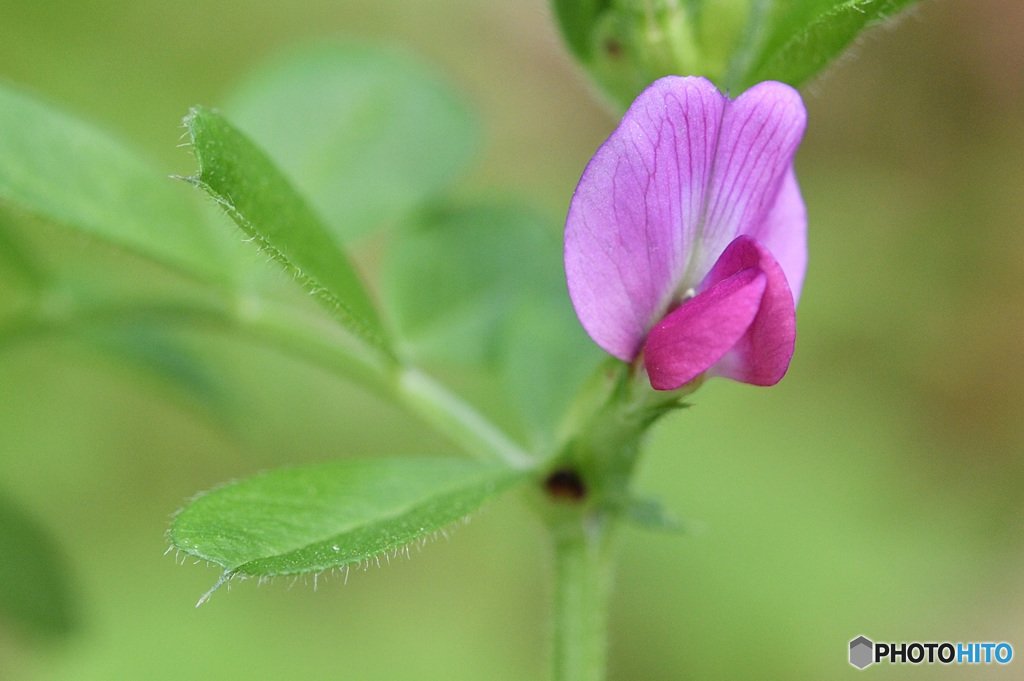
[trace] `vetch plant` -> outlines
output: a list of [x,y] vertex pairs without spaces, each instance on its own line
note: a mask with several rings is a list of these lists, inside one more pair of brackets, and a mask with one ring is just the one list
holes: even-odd
[[[116,141],[13,89],[0,88],[0,200],[13,217],[0,221],[0,265],[14,303],[0,310],[0,344],[74,330],[100,350],[152,373],[217,411],[208,378],[217,369],[191,350],[182,329],[203,331],[274,349],[336,375],[396,405],[465,454],[366,459],[347,455],[330,462],[270,471],[202,493],[176,514],[169,532],[172,548],[222,568],[211,592],[230,580],[341,571],[402,552],[467,516],[496,496],[518,490],[545,525],[551,540],[555,589],[552,674],[558,681],[602,680],[617,531],[626,524],[677,530],[670,514],[633,490],[633,476],[649,429],[712,376],[768,387],[784,376],[794,352],[796,312],[806,265],[806,213],[793,165],[807,118],[795,86],[824,66],[862,29],[908,2],[833,1],[722,3],[556,2],[555,12],[573,54],[627,113],[586,167],[568,207],[561,254],[556,231],[532,210],[512,201],[455,201],[447,187],[472,154],[475,125],[456,97],[415,63],[386,51],[325,45],[298,51],[252,77],[223,110],[195,106],[184,121],[198,170],[176,186]],[[116,271],[82,257],[79,269],[59,267],[33,250],[35,224],[46,223],[102,244],[134,267],[119,288]],[[496,416],[440,379],[452,365],[484,377],[507,411]],[[361,264],[350,245],[370,233],[383,234],[379,269]],[[291,278],[285,282],[252,265],[256,247]]]
[[[483,460],[479,463],[447,458],[353,460],[271,472],[201,495],[176,516],[170,535],[175,548],[225,568],[214,589],[235,577],[268,577],[343,569],[394,553],[460,519],[491,498],[515,486],[532,485],[534,504],[553,532],[556,559],[555,677],[560,679],[597,678],[603,673],[604,643],[616,528],[624,518],[659,527],[671,524],[659,507],[635,498],[629,485],[645,433],[659,418],[677,408],[707,373],[768,386],[783,377],[792,354],[795,329],[795,292],[799,292],[806,258],[804,209],[791,164],[805,124],[800,96],[789,86],[766,82],[731,102],[705,79],[666,77],[644,92],[586,169],[568,211],[564,254],[569,293],[587,333],[613,356],[580,391],[544,448],[528,452],[471,406],[409,361],[393,342],[364,285],[315,212],[308,208],[260,149],[216,111],[195,108],[186,121],[201,171],[189,181],[209,194],[251,239],[294,273],[350,337],[350,345],[334,350],[356,375]],[[633,360],[642,354],[650,385]]]

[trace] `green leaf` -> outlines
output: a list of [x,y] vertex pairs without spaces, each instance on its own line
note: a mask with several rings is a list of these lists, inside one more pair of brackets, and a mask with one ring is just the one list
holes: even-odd
[[83,324],[77,331],[77,336],[121,368],[148,376],[162,388],[171,390],[205,411],[226,418],[232,400],[216,369],[198,349],[181,337],[178,325],[163,323],[157,318],[147,318],[144,314],[120,319],[105,320],[100,324]]
[[318,297],[346,328],[360,339],[388,354],[389,350],[377,311],[345,250],[327,230],[318,216],[262,151],[217,112],[196,107],[185,120],[200,167],[199,175],[189,180],[207,191],[246,234]]
[[762,36],[745,60],[743,54],[734,66],[741,91],[763,80],[777,80],[794,85],[800,85],[823,69],[851,44],[858,34],[871,27],[887,20],[917,0],[802,0],[798,2],[775,0],[764,18],[754,14],[754,20],[763,20],[765,27],[754,31]]
[[10,88],[0,85],[0,201],[132,252],[139,253],[175,269],[205,278],[226,279],[228,273],[220,236],[210,230],[199,216],[195,200],[179,185],[141,160],[117,141],[79,121]]
[[318,572],[360,563],[384,554],[390,556],[415,541],[428,538],[477,509],[483,503],[524,479],[525,473],[499,466],[452,458],[399,458],[372,460],[348,460],[272,471],[214,490],[194,500],[176,516],[169,536],[175,548],[218,565],[226,570],[218,585],[234,576],[274,576]]
[[547,452],[558,444],[569,408],[580,389],[608,356],[585,334],[564,291],[560,295],[541,301],[527,301],[511,315],[505,327],[501,350],[501,377],[513,404],[517,408],[534,451]]
[[28,631],[44,635],[65,635],[72,632],[78,622],[68,573],[61,550],[48,531],[21,508],[0,493],[0,610],[0,617]]
[[402,353],[417,362],[496,369],[511,405],[534,448],[543,449],[552,443],[562,416],[576,391],[604,356],[583,332],[571,307],[565,283],[558,224],[520,205],[508,203],[434,208],[407,224],[398,233],[384,263],[383,291]]
[[478,136],[474,119],[450,88],[420,63],[401,53],[376,47],[321,44],[284,54],[251,76],[229,100],[225,110],[235,124],[257,142],[306,195],[334,232],[346,242],[377,227],[394,223],[422,201],[442,190],[467,164],[473,154]]
[[[273,348],[347,378],[386,397],[392,388],[388,359],[378,353],[370,353],[273,263],[260,260],[250,272],[262,278],[233,295],[99,242],[84,241],[72,231],[0,204],[0,354],[15,344],[37,342],[40,337],[64,338],[97,349],[115,362],[143,372],[190,401],[224,416],[232,392],[222,384],[223,372],[200,350],[209,335]],[[236,230],[210,201],[207,212],[215,213],[225,231]]]
[[479,204],[462,207],[442,206],[427,211],[401,227],[386,257],[383,270],[383,294],[404,354],[416,360],[438,361],[460,364],[495,364],[506,318],[526,299],[546,298],[564,287],[559,243],[552,225],[532,211],[515,204]]
[[195,327],[198,318],[223,315],[225,324],[230,324],[230,308],[207,302],[199,293],[207,289],[188,278],[129,253],[112,249],[98,242],[82,242],[80,237],[45,220],[23,213],[19,215],[0,204],[0,353],[13,345],[38,342],[41,336],[58,336],[73,339],[77,344],[94,349],[118,366],[150,375],[163,387],[171,387],[201,406],[223,410],[225,396],[204,359],[184,341],[179,332],[182,326]]

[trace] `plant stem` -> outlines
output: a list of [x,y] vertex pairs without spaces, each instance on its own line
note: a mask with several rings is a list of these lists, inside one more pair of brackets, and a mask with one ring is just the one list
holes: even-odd
[[536,462],[511,441],[504,433],[474,409],[424,372],[413,368],[401,370],[398,380],[397,397],[403,405],[439,432],[470,453],[481,454],[500,461],[511,468],[525,470],[533,467]]
[[367,347],[349,348],[335,339],[328,340],[289,317],[286,308],[267,306],[265,315],[249,315],[241,320],[244,327],[280,348],[305,357],[324,367],[333,369],[344,376],[357,379],[367,387],[396,402],[422,421],[472,456],[500,462],[514,469],[529,469],[536,462],[500,430],[470,405],[425,373],[413,367],[404,367]]
[[555,617],[553,655],[553,681],[603,681],[606,672],[608,613],[613,574],[610,528],[607,520],[593,522],[594,516],[584,516],[579,522],[560,524],[552,528],[554,536],[555,586]]
[[19,315],[14,315],[0,323],[0,346],[28,340],[39,335],[69,333],[85,325],[109,325],[142,320],[157,325],[181,325],[233,333],[311,363],[358,384],[379,396],[397,403],[437,432],[471,455],[481,459],[501,462],[512,468],[527,469],[535,466],[535,461],[473,407],[426,374],[414,368],[403,367],[392,359],[341,332],[332,320],[318,318],[276,302],[254,297],[210,296],[181,301],[157,302],[65,300],[61,305],[38,305]]
[[628,490],[646,431],[663,415],[683,406],[682,399],[700,384],[698,380],[672,392],[653,391],[643,376],[638,376],[626,365],[611,365],[612,370],[602,369],[590,392],[584,392],[574,407],[570,431],[575,434],[566,441],[557,456],[547,463],[549,474],[541,486],[545,496],[537,507],[554,539],[555,587],[555,618],[553,656],[553,677],[555,681],[603,681],[606,672],[608,611],[613,581],[615,527],[634,502]]

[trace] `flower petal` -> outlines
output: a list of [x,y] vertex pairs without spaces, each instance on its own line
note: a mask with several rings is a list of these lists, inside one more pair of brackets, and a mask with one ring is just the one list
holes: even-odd
[[713,167],[720,124],[728,101],[707,79],[671,76],[658,80],[638,97],[607,141],[601,146],[585,170],[570,205],[565,232],[565,264],[570,295],[581,323],[598,345],[617,358],[630,362],[640,351],[649,328],[664,313],[686,269],[700,229]]
[[726,249],[702,284],[702,289],[714,290],[721,282],[731,280],[739,273],[755,270],[764,277],[765,285],[756,315],[745,332],[710,370],[709,374],[761,386],[774,385],[785,375],[795,348],[795,303],[783,269],[766,248],[751,237],[742,236],[734,240]]
[[807,242],[806,238],[807,222],[806,210],[796,178],[794,170],[791,166],[783,180],[778,196],[767,217],[761,224],[749,230],[745,233],[756,240],[769,251],[785,272],[787,281],[795,302],[799,301],[807,263]]
[[757,315],[767,283],[765,275],[757,268],[749,267],[735,272],[730,276],[717,282],[669,314],[650,331],[644,349],[644,361],[652,386],[658,390],[672,390],[680,387],[707,370],[729,352],[744,335]]
[[806,219],[795,178],[789,183],[794,156],[806,126],[806,111],[798,92],[788,85],[776,82],[764,82],[753,87],[728,104],[722,120],[703,228],[698,244],[700,250],[690,271],[706,273],[725,248],[737,236],[745,234],[761,239],[763,243],[785,241],[779,253],[786,253],[786,261],[793,260],[794,277],[801,269],[798,255],[790,256],[790,250],[799,250],[805,239]]

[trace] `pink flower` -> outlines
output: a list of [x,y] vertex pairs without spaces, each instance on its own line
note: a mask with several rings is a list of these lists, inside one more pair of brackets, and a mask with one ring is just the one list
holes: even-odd
[[731,101],[704,78],[670,76],[657,80],[634,101],[621,123],[588,163],[570,204],[565,233],[565,263],[570,296],[582,325],[597,344],[622,361],[632,362],[641,354],[654,389],[674,390],[704,373],[758,385],[774,385],[786,374],[795,344],[795,310],[806,266],[806,213],[793,168],[793,158],[805,128],[806,113],[798,92],[778,82],[763,82]]

